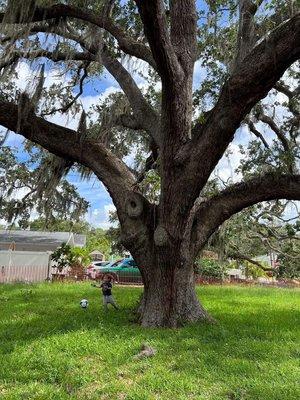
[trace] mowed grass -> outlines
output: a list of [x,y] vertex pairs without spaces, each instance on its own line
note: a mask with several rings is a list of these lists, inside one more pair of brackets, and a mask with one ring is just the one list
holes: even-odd
[[[99,291],[86,283],[70,284],[10,285],[0,287],[0,400],[27,399],[50,400],[77,399],[91,400],[108,399],[146,400],[155,399],[177,400],[196,399],[226,400],[300,399],[300,370],[299,366],[300,346],[300,292],[296,289],[285,289],[250,287],[198,287],[198,293],[207,309],[218,321],[217,325],[199,324],[187,326],[177,330],[161,329],[144,329],[130,322],[131,310],[138,300],[141,288],[114,287],[115,296],[121,307],[120,311],[111,310],[106,316],[103,311]],[[147,342],[158,350],[156,356],[138,361],[133,359],[143,342]],[[78,302],[83,298],[88,298],[90,305],[87,311],[81,309]]]

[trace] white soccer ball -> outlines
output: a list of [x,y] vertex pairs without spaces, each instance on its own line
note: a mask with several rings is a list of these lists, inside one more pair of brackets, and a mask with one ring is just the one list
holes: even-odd
[[80,302],[80,306],[85,309],[88,307],[88,300],[86,299],[82,299]]

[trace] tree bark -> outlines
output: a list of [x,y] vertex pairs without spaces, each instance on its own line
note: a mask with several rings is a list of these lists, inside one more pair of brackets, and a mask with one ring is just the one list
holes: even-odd
[[181,326],[186,323],[190,323],[200,321],[207,321],[212,323],[213,319],[203,307],[198,298],[195,291],[195,285],[193,265],[192,263],[183,267],[179,264],[180,254],[173,252],[173,256],[164,262],[158,261],[150,263],[144,264],[142,273],[144,282],[144,290],[138,310],[138,318],[142,326],[147,327],[176,327]]

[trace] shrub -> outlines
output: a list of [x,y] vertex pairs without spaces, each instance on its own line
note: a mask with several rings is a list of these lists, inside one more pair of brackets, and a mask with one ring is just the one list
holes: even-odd
[[227,267],[228,267],[226,263],[220,261],[208,259],[198,259],[196,262],[196,266],[195,271],[201,278],[206,279],[211,279],[222,280],[226,278],[227,276]]
[[52,255],[52,260],[55,261],[59,270],[62,270],[66,267],[76,267],[81,266],[83,267],[89,264],[91,260],[87,249],[76,247],[73,248],[67,244],[63,243],[60,247],[55,250]]

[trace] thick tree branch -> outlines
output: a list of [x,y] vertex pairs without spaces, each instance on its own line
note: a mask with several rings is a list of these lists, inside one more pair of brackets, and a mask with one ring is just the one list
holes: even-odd
[[160,142],[159,131],[160,122],[160,118],[156,111],[150,105],[145,98],[129,72],[126,69],[109,51],[103,43],[101,45],[101,40],[97,41],[94,40],[92,44],[87,42],[86,40],[75,33],[68,33],[57,31],[54,32],[78,43],[86,50],[85,54],[87,53],[93,55],[96,61],[100,62],[111,74],[119,84],[126,96],[133,110],[135,119],[142,129],[146,130],[159,146]]
[[160,75],[165,82],[173,82],[183,77],[183,71],[176,54],[169,35],[166,16],[166,12],[163,0],[153,0],[149,1],[139,0],[135,0],[142,20],[143,22],[145,34],[147,38]]
[[134,117],[140,128],[146,131],[155,141],[159,147],[161,139],[159,135],[160,118],[157,112],[152,107],[145,98],[129,72],[126,69],[109,51],[106,47],[94,41],[93,45],[74,33],[62,33],[58,31],[57,34],[61,34],[66,37],[78,43],[89,53],[94,55],[96,61],[100,62],[111,74],[119,84],[125,94],[134,113]]
[[131,75],[119,61],[109,54],[108,50],[104,49],[101,54],[101,59],[104,66],[112,75],[120,85],[128,100],[131,106],[137,121],[153,138],[158,145],[160,144],[160,139],[159,135],[160,129],[160,122],[159,117],[156,112],[146,100]]
[[239,212],[245,208],[263,201],[279,199],[296,200],[300,200],[300,175],[285,175],[267,174],[265,176],[254,178],[246,182],[236,184],[226,189],[219,194],[209,199],[205,202],[202,202],[196,214],[192,230],[193,240],[196,244],[195,249],[202,247],[211,235],[219,226],[233,215]]
[[[241,122],[257,102],[266,96],[269,91],[276,83],[284,73],[288,67],[300,57],[300,13],[297,14],[276,28],[256,46],[252,50],[225,83],[216,106],[209,112],[205,123],[196,125],[193,130],[193,139],[184,152],[195,164],[195,169],[200,177],[197,188],[199,194],[233,137]],[[179,159],[184,158],[180,154]],[[206,157],[207,153],[211,157]]]
[[236,64],[240,63],[247,54],[252,47],[255,41],[255,23],[254,18],[257,11],[259,7],[263,0],[256,1],[250,0],[239,0],[239,23],[238,36],[237,47]]
[[231,251],[227,253],[227,255],[228,257],[236,260],[243,260],[247,261],[252,264],[260,268],[265,271],[273,271],[273,268],[268,268],[264,266],[259,262],[255,260],[254,260],[248,256],[239,252],[233,251]]
[[[16,50],[10,53],[9,57],[0,64],[0,69],[12,64],[21,58],[34,59],[34,58],[45,57],[55,62],[72,60],[76,61],[99,62],[107,69],[120,85],[128,100],[133,110],[136,121],[142,129],[147,131],[159,146],[160,142],[159,132],[160,120],[159,116],[147,101],[139,88],[130,74],[122,64],[117,59],[112,56],[106,48],[102,49],[94,45],[87,44],[84,39],[71,34],[64,33],[64,36],[75,41],[81,45],[87,51],[65,53],[60,51],[52,52],[41,49],[36,51]],[[53,33],[60,34],[60,31]],[[64,109],[59,110],[64,112]]]
[[77,162],[92,170],[99,179],[104,184],[112,198],[117,210],[119,220],[123,229],[126,234],[122,241],[133,250],[144,249],[149,234],[148,231],[150,226],[149,219],[152,220],[153,206],[139,193],[134,190],[136,180],[133,174],[123,161],[118,158],[101,143],[96,140],[85,138],[83,134],[47,121],[34,115],[33,111],[20,109],[20,107],[12,103],[6,101],[0,100],[0,124],[10,130],[16,132],[20,132],[24,137],[33,142],[38,144],[52,153],[62,158],[67,161]]
[[[109,32],[117,41],[120,49],[129,55],[134,56],[145,61],[154,68],[156,68],[150,49],[145,45],[133,39],[119,26],[115,23],[111,17],[104,12],[100,16],[92,12],[85,9],[63,4],[58,4],[48,7],[36,7],[30,21],[25,22],[37,22],[49,20],[57,20],[69,18],[73,18],[90,23]],[[5,14],[0,12],[0,23],[2,22]],[[19,21],[14,21],[18,23]]]
[[196,58],[197,44],[197,23],[196,4],[195,0],[170,0],[170,33],[172,45],[180,63],[187,74],[188,74],[193,70],[194,62]]
[[0,100],[0,124],[11,131],[18,132],[18,125],[20,125],[20,131],[23,136],[31,141],[40,145],[52,153],[67,160],[80,163],[91,169],[99,178],[107,188],[115,203],[121,211],[121,213],[125,213],[124,206],[124,196],[131,191],[135,181],[134,177],[125,164],[99,142],[83,138],[80,134],[70,129],[54,124],[36,116],[30,111],[27,113],[26,118],[20,118],[18,106],[12,103]]

